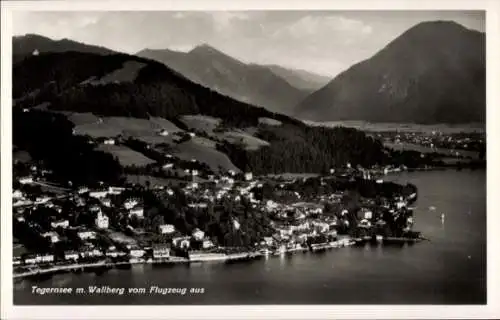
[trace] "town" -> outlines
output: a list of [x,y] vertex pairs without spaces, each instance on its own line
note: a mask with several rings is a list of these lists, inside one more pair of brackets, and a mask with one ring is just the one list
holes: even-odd
[[[401,186],[383,181],[383,175],[400,168],[382,168],[367,170],[360,167],[352,168],[348,162],[344,168],[331,169],[327,175],[255,176],[250,173],[230,171],[223,174],[206,174],[195,169],[184,169],[190,178],[177,185],[141,184],[128,183],[118,186],[98,183],[94,186],[62,186],[48,181],[51,172],[34,163],[15,163],[15,178],[13,192],[14,276],[34,275],[64,270],[79,270],[85,267],[128,266],[135,263],[189,263],[213,260],[234,261],[298,251],[316,251],[355,244],[360,241],[388,241],[399,238],[411,242],[422,238],[419,233],[411,231],[413,216],[410,205],[418,197],[415,186]],[[175,162],[175,157],[169,156],[170,161]]]

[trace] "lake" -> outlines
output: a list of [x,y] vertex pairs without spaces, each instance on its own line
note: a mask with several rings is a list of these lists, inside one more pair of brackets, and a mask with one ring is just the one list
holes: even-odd
[[[58,275],[48,280],[35,282],[24,280],[15,284],[14,304],[54,304],[66,305],[91,304],[328,304],[486,304],[486,171],[445,171],[402,173],[385,179],[402,183],[411,182],[419,188],[419,197],[415,205],[415,229],[421,231],[430,240],[410,246],[372,246],[341,248],[323,253],[299,253],[290,256],[276,257],[236,264],[211,263],[194,265],[159,266],[135,266],[129,270],[113,269],[101,275],[91,273]],[[102,295],[33,295],[30,288],[35,284],[41,287],[82,287],[106,285],[117,288],[145,287],[148,292],[144,294]],[[161,293],[149,293],[150,286],[165,288],[187,288],[187,294]],[[189,293],[190,288],[203,288],[203,292]],[[441,213],[445,213],[445,222],[441,221]]]

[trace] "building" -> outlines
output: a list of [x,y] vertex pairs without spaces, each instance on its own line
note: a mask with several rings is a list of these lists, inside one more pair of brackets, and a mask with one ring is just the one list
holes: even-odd
[[84,186],[80,187],[78,190],[78,194],[84,194],[88,192],[89,192],[89,188]]
[[244,176],[246,181],[251,181],[253,179],[253,175],[252,172],[246,172]]
[[129,253],[132,258],[139,258],[144,256],[145,252],[145,250],[138,248],[132,248],[131,250],[130,248],[130,253]]
[[53,231],[48,232],[44,233],[41,236],[45,238],[49,238],[50,242],[52,243],[56,243],[60,241],[60,239],[58,233]]
[[169,169],[173,168],[174,164],[172,163],[167,163],[163,165],[162,168],[165,169]]
[[105,198],[107,196],[108,192],[107,190],[97,190],[89,192],[89,197],[92,197],[98,199]]
[[78,237],[82,240],[96,239],[96,233],[94,231],[86,230],[85,231],[81,231],[77,233]]
[[172,239],[172,244],[177,247],[183,249],[188,249],[190,246],[190,237],[189,237],[183,236],[185,237],[177,237]]
[[169,134],[170,133],[166,130],[164,129],[160,131],[159,134],[161,136],[168,136]]
[[100,229],[107,229],[109,226],[109,219],[107,215],[101,213],[103,212],[99,211],[95,220],[96,227]]
[[203,249],[209,249],[214,247],[214,246],[213,242],[209,239],[204,239],[202,245]]
[[69,226],[69,221],[67,220],[60,220],[58,221],[52,222],[51,225],[52,228],[60,228],[58,227],[64,228],[68,228]]
[[24,197],[24,196],[23,192],[19,190],[15,190],[13,193],[13,199],[23,199]]
[[203,239],[205,235],[205,233],[199,229],[197,228],[193,231],[192,236],[195,240],[199,241],[203,240]]
[[115,144],[115,140],[113,139],[106,139],[105,141],[104,139],[104,144],[110,145],[114,145]]
[[33,182],[33,177],[31,176],[26,176],[24,177],[20,177],[19,179],[19,183],[22,184],[32,184]]
[[139,201],[138,199],[132,198],[126,200],[123,205],[125,209],[129,210],[133,208],[137,205],[138,205]]
[[70,260],[77,261],[79,259],[79,255],[78,252],[74,251],[66,251],[65,250],[64,255],[65,260]]
[[168,224],[163,224],[165,225],[161,225],[157,228],[159,228],[159,233],[162,234],[170,234],[175,232],[175,228],[174,225]]
[[153,246],[153,258],[157,259],[168,258],[170,255],[170,249],[168,246],[164,245],[155,245],[157,246]]
[[129,210],[129,216],[133,216],[134,215],[140,218],[142,218],[144,214],[144,210],[143,207],[139,206],[137,206],[132,209]]

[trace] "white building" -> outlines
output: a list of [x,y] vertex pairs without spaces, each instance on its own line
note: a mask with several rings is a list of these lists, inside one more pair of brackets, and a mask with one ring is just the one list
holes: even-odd
[[169,134],[170,133],[166,130],[164,129],[160,131],[159,134],[159,135],[164,136],[168,136]]
[[373,212],[371,211],[365,211],[364,214],[364,219],[368,219],[369,220],[373,218]]
[[167,163],[163,165],[162,168],[165,169],[169,169],[173,168],[174,164],[172,163]]
[[109,226],[109,217],[101,212],[99,212],[95,220],[96,227],[100,229],[107,229]]
[[202,245],[203,249],[208,249],[214,247],[214,246],[213,242],[209,239],[204,239]]
[[130,256],[134,258],[139,258],[143,256],[144,256],[145,252],[143,249],[137,248],[135,248],[130,250]]
[[186,249],[190,247],[190,237],[175,237],[177,238],[173,238],[172,241],[173,245],[177,247]]
[[108,192],[107,190],[102,190],[98,191],[93,191],[89,192],[89,197],[92,197],[98,199],[105,198],[107,196]]
[[205,233],[199,229],[197,228],[193,231],[192,235],[195,240],[199,241],[203,240],[203,239],[205,235]]
[[123,206],[124,204],[125,209],[129,210],[135,207],[139,202],[137,199],[128,199],[124,202]]
[[95,239],[96,237],[96,233],[93,231],[87,230],[85,231],[81,231],[77,233],[78,237],[82,240]]
[[159,233],[164,234],[170,234],[175,232],[175,228],[174,225],[169,224],[159,225]]
[[247,181],[251,181],[253,179],[253,175],[252,172],[249,172],[245,173],[245,180]]
[[52,222],[51,225],[52,228],[57,228],[59,227],[64,228],[68,228],[69,226],[69,221],[67,220],[60,220],[58,221]]
[[83,194],[89,192],[89,188],[87,187],[82,186],[82,188],[81,186],[78,190],[78,194]]
[[129,210],[129,215],[132,216],[134,215],[140,218],[142,218],[144,214],[144,210],[143,207],[139,206],[134,207],[134,208]]
[[73,260],[75,261],[79,259],[79,254],[75,251],[66,251],[64,254],[65,261],[66,260]]
[[13,199],[17,200],[18,199],[23,199],[24,197],[24,196],[23,192],[19,190],[15,190],[13,193]]
[[32,184],[33,182],[33,177],[31,176],[26,176],[24,177],[20,177],[19,179],[19,183],[22,184]]
[[107,207],[111,207],[111,203],[112,205],[111,199],[107,198],[103,198],[102,200],[101,198],[101,202],[103,206]]
[[106,139],[105,141],[104,139],[104,144],[110,145],[114,145],[115,144],[115,140],[113,139]]
[[168,258],[170,255],[170,250],[168,247],[164,246],[157,246],[153,248],[153,258],[160,259],[164,258]]

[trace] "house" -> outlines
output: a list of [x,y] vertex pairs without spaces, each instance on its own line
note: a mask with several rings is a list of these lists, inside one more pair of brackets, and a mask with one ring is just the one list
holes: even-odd
[[95,239],[96,237],[96,233],[94,231],[86,230],[85,231],[81,231],[77,233],[78,237],[82,240]]
[[52,228],[60,228],[58,227],[64,228],[68,228],[69,226],[69,221],[67,220],[60,220],[58,221],[52,222],[51,225]]
[[193,231],[192,236],[195,240],[199,241],[203,240],[203,239],[205,235],[205,233],[199,229],[197,228]]
[[126,200],[123,205],[125,208],[125,209],[129,210],[135,207],[139,202],[139,200],[134,198],[131,198]]
[[172,239],[172,244],[177,247],[182,249],[186,249],[190,247],[190,237],[189,237],[183,236],[185,237],[177,237]]
[[131,250],[130,248],[130,253],[129,253],[131,257],[135,258],[139,258],[144,256],[145,252],[145,250],[140,248],[132,248]]
[[246,181],[251,181],[253,178],[252,172],[248,172],[246,173],[245,173],[244,177]]
[[39,53],[38,49],[35,49],[32,53],[33,56],[38,56],[39,54]]
[[22,259],[19,257],[14,257],[13,260],[13,265],[16,266],[21,265],[22,263]]
[[70,260],[77,261],[79,259],[79,255],[78,252],[74,251],[70,250],[72,251],[65,251],[64,254],[64,259],[66,260]]
[[167,163],[163,165],[162,168],[165,169],[169,169],[173,168],[174,164],[172,163]]
[[42,263],[46,263],[53,262],[54,260],[54,255],[52,254],[45,254],[40,256],[40,262]]
[[153,246],[153,258],[159,259],[164,258],[168,258],[170,255],[170,249],[168,246],[164,245],[157,245]]
[[23,192],[19,190],[15,190],[13,193],[13,199],[23,199],[24,197],[24,196]]
[[193,132],[189,132],[189,136],[193,138],[194,137],[197,135]]
[[115,144],[115,140],[113,139],[106,139],[105,141],[104,139],[104,144],[109,145],[113,145]]
[[20,177],[19,179],[19,183],[22,184],[32,184],[33,182],[33,177],[31,176],[23,176],[25,177]]
[[27,264],[34,264],[38,262],[37,259],[38,255],[34,254],[31,254],[24,257],[24,263]]
[[207,249],[215,247],[214,246],[213,242],[209,239],[204,239],[202,245],[203,249]]
[[107,198],[104,198],[100,200],[102,205],[109,208],[109,206],[110,208],[112,204],[111,199]]
[[58,233],[53,231],[48,232],[44,233],[41,236],[44,238],[49,238],[50,242],[52,243],[56,243],[60,241],[60,239]]
[[107,196],[108,192],[107,190],[97,190],[89,192],[89,197],[96,198],[96,199],[105,198]]
[[82,248],[80,253],[82,258],[96,257],[104,256],[103,255],[102,251],[89,244],[89,245],[84,246],[84,248]]
[[110,194],[117,195],[121,194],[125,189],[126,188],[120,187],[116,187],[110,186],[108,189],[108,193]]
[[89,192],[89,188],[84,186],[80,187],[78,190],[78,194],[84,194],[88,192]]
[[239,230],[240,228],[240,224],[237,219],[233,219],[233,226],[235,230]]
[[137,206],[132,209],[129,210],[129,216],[133,216],[134,215],[140,218],[142,218],[144,214],[144,210],[143,207],[139,206]]
[[264,243],[265,241],[265,244],[269,245],[269,246],[273,244],[274,240],[272,237],[264,237],[263,240]]
[[168,136],[169,134],[169,132],[167,130],[163,129],[159,132],[160,137],[161,136]]
[[175,232],[175,228],[174,225],[168,224],[163,224],[165,225],[161,225],[157,228],[159,228],[159,233],[162,234],[170,234]]
[[101,213],[103,212],[99,212],[95,220],[96,227],[99,229],[107,229],[109,226],[109,219],[107,215],[103,214]]

